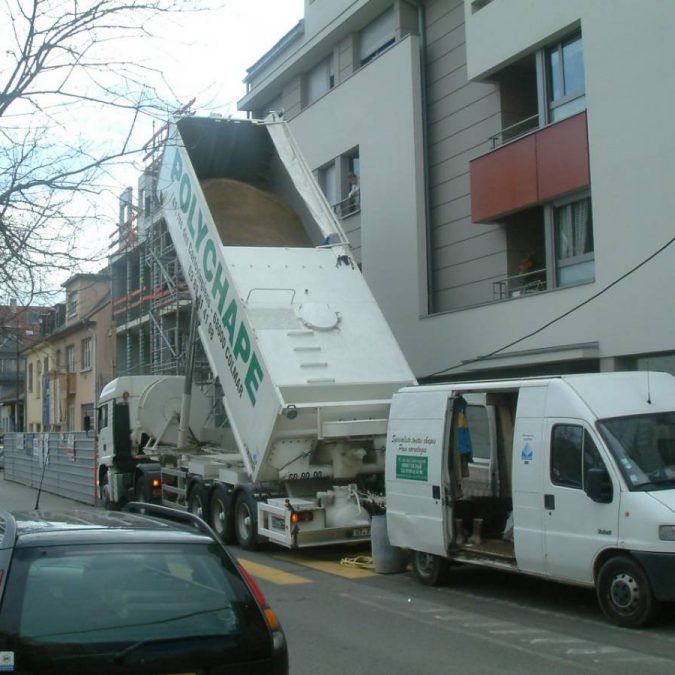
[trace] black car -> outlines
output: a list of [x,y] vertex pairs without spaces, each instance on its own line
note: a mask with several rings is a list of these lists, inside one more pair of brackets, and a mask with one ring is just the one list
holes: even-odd
[[86,510],[66,512],[0,512],[0,672],[39,673],[231,673],[264,674],[289,673],[286,640],[276,617],[252,578],[237,564],[205,523],[195,516],[152,505],[129,504],[125,512]]

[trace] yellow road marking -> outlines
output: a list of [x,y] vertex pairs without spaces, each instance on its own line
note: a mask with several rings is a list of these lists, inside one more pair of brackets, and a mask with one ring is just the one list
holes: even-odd
[[275,558],[301,565],[323,572],[332,574],[346,578],[355,579],[376,576],[376,572],[367,569],[347,567],[336,562],[319,560],[291,555],[274,555]]
[[239,558],[238,561],[252,576],[261,578],[279,585],[290,585],[297,584],[312,583],[311,580],[301,576],[293,574],[245,559]]

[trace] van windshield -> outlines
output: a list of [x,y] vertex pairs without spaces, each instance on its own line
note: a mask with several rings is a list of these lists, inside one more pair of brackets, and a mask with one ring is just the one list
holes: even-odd
[[631,490],[661,490],[675,487],[675,412],[667,412],[606,419],[598,422],[598,428],[613,455]]

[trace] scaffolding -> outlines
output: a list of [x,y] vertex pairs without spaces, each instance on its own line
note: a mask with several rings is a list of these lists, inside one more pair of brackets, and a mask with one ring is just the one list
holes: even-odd
[[[192,302],[172,241],[163,218],[157,187],[160,166],[169,127],[165,125],[155,132],[145,147],[144,168],[138,182],[138,198],[135,205],[131,188],[127,188],[120,197],[120,217],[115,239],[110,246],[115,250],[111,256],[113,323],[116,340],[117,375],[177,375],[185,372],[189,332],[189,321]],[[195,368],[196,377],[204,380],[210,377],[207,361],[202,351],[198,347]]]

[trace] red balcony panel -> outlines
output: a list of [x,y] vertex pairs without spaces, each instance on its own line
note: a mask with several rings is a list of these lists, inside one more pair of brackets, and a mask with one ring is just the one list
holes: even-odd
[[470,165],[472,217],[474,222],[490,221],[495,215],[506,214],[537,202],[536,152],[535,135],[529,135],[521,140],[504,146],[489,154],[472,161]]
[[584,112],[543,129],[536,134],[537,142],[537,173],[539,202],[548,201],[566,193],[581,189],[590,185],[590,179],[586,113]]
[[586,113],[585,112],[543,128],[471,161],[470,165],[472,220],[477,223],[494,222],[507,215],[547,201],[590,185],[590,179]]

